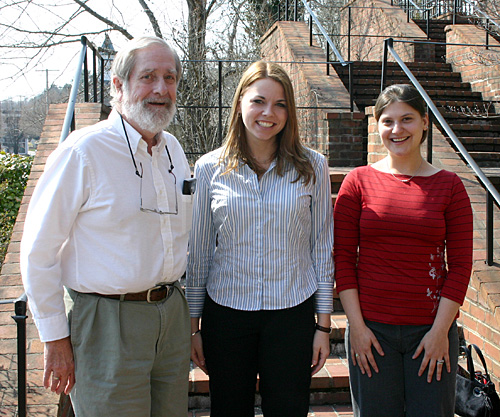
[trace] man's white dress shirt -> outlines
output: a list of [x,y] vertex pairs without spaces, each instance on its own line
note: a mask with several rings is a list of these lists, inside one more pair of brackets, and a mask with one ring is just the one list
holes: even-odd
[[[63,286],[85,293],[120,294],[144,291],[160,283],[175,282],[185,271],[188,239],[192,215],[192,195],[181,195],[183,181],[191,177],[189,166],[182,148],[174,136],[163,132],[157,145],[153,147],[151,156],[147,151],[147,145],[138,132],[125,122],[126,131],[139,172],[143,171],[142,186],[143,208],[175,212],[175,193],[178,200],[178,215],[140,211],[140,192],[141,180],[136,174],[120,115],[114,109],[107,120],[72,133],[48,158],[44,172],[37,184],[29,206],[21,246],[21,271],[31,310],[42,341],[58,340],[70,335],[63,300]],[[170,165],[166,146],[171,156],[177,184],[174,188],[174,176],[168,172]]]

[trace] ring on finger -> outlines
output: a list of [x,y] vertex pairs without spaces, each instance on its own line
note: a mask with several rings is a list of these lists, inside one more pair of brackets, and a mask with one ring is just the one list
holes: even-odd
[[438,360],[435,362],[439,365],[443,365],[445,361],[441,359],[442,360]]
[[356,358],[359,358],[360,355],[357,353],[355,355]]
[[55,380],[59,380],[62,378],[54,376],[53,375],[53,379]]

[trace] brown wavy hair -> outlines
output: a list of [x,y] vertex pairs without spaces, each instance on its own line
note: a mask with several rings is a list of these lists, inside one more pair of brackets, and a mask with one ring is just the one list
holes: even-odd
[[314,169],[307,155],[306,148],[301,142],[299,134],[295,100],[292,83],[286,71],[279,64],[257,61],[250,65],[242,76],[234,95],[229,121],[228,131],[224,142],[219,160],[219,165],[225,165],[224,175],[237,169],[241,162],[245,163],[253,170],[259,174],[264,173],[251,154],[248,146],[245,127],[238,111],[240,100],[251,84],[260,79],[269,78],[281,84],[284,91],[288,115],[285,127],[277,134],[277,148],[275,156],[277,160],[276,167],[278,175],[283,176],[284,172],[294,166],[298,174],[293,183],[301,179],[306,185],[312,180],[314,184],[316,179]]

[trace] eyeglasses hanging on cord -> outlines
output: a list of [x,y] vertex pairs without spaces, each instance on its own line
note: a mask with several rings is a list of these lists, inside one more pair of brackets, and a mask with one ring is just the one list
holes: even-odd
[[154,213],[162,215],[169,214],[178,215],[177,183],[177,179],[173,171],[174,167],[171,156],[169,152],[168,148],[165,144],[165,148],[169,159],[170,165],[168,172],[173,176],[174,180],[175,207],[175,211],[164,211],[157,209],[150,209],[143,207],[142,196],[142,192],[143,170],[142,163],[139,163],[140,168],[141,172],[140,173],[132,151],[130,142],[124,122],[122,115],[120,113],[121,120],[129,150],[135,170],[135,174],[140,178],[140,211],[145,212]]

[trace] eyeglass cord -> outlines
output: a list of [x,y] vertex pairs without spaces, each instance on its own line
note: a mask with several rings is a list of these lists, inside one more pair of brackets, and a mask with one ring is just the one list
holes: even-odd
[[[142,178],[142,174],[139,174],[138,168],[132,151],[130,142],[124,122],[123,116],[119,113],[124,131],[125,136],[129,150],[133,163],[135,169],[135,173],[138,177]],[[168,148],[166,144],[165,147],[169,160],[170,164],[170,168],[168,171],[169,173],[173,173],[174,166],[172,160],[172,159]]]

